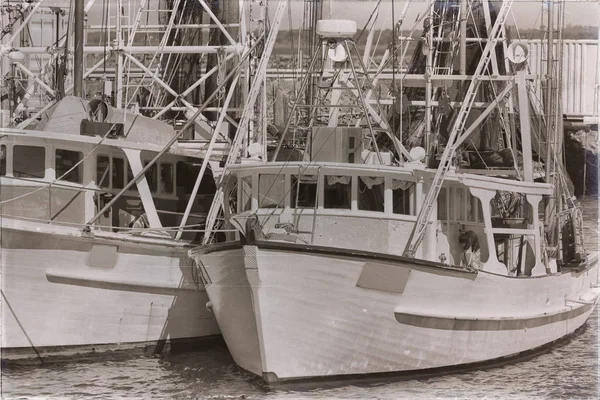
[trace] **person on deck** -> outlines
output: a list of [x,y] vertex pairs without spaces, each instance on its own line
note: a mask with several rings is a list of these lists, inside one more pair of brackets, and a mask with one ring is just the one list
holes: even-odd
[[475,269],[481,269],[482,264],[481,261],[480,248],[478,238],[474,231],[469,230],[462,233],[459,238],[459,242],[463,250],[463,255],[461,259],[461,266],[465,267],[469,267]]

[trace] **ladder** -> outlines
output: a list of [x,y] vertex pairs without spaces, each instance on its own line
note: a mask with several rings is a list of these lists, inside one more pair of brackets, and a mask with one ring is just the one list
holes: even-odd
[[[263,53],[257,68],[254,81],[252,83],[240,121],[226,161],[225,167],[236,163],[248,130],[248,125],[254,114],[255,110],[254,106],[263,86],[267,67],[275,42],[283,16],[283,12],[286,6],[286,2],[282,0],[278,4],[272,27],[266,40]],[[223,185],[226,174],[224,170],[220,177],[217,186],[218,188],[208,214],[205,226],[205,232],[203,240],[203,244],[208,244],[211,239],[211,234],[223,205],[224,193]]]
[[[433,68],[433,75],[450,75],[452,71],[452,61],[456,44],[454,40],[448,44],[449,50],[443,50],[444,46],[443,37],[446,30],[446,25],[449,24],[455,25],[450,30],[457,33],[460,20],[457,18],[453,21],[444,19],[444,16],[449,12],[448,9],[455,6],[449,6],[448,3],[444,3],[440,18],[438,22],[436,42],[431,44],[431,51],[434,51]],[[437,28],[433,24],[429,29],[433,29]],[[446,61],[443,64],[441,60]]]
[[[456,18],[452,21],[446,21],[443,17],[447,13],[449,8],[453,8],[456,6],[445,4],[442,13],[438,27],[438,34],[437,36],[438,40],[432,50],[435,48],[433,64],[433,75],[452,75],[454,57],[456,52],[456,42],[454,39],[454,34],[459,31],[460,22],[460,18]],[[452,40],[449,44],[448,49],[444,49],[444,42],[442,42],[445,30],[444,24],[453,24],[450,30]],[[435,128],[439,134],[439,132],[441,121],[445,113],[439,111],[435,117]],[[433,95],[439,106],[441,93],[446,93],[445,89],[441,90],[438,88]],[[441,110],[440,106],[437,110]],[[444,62],[440,61],[441,58]]]
[[443,183],[445,176],[449,169],[457,148],[455,143],[459,133],[463,131],[468,116],[475,99],[481,80],[477,78],[483,74],[492,56],[501,34],[505,19],[510,9],[513,0],[504,0],[500,9],[497,14],[497,18],[487,43],[483,51],[472,80],[466,93],[460,110],[457,116],[439,165],[423,205],[420,210],[416,221],[404,251],[404,256],[410,257],[414,257],[417,249],[421,243],[432,212]]

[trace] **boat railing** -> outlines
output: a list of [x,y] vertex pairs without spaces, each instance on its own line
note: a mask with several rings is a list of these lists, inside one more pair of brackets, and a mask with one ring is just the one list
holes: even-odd
[[[123,227],[119,227],[117,231],[114,231],[115,227],[110,225],[95,224],[94,227],[102,231],[102,236],[110,236],[119,237],[125,239],[133,235],[144,236],[144,233],[156,233],[165,232],[167,233],[176,232],[180,229],[179,225],[173,226],[167,226],[159,228],[145,228]],[[80,231],[86,225],[82,223],[78,223],[63,221],[49,221],[45,219],[23,216],[16,216],[4,213],[0,213],[0,217],[13,220],[24,221],[33,223],[44,224],[48,226],[55,226],[73,228]],[[203,224],[189,224],[184,232],[204,233],[207,229],[199,229],[205,225]],[[221,229],[217,232],[238,232],[234,229]],[[172,239],[169,237],[162,237],[165,239]]]

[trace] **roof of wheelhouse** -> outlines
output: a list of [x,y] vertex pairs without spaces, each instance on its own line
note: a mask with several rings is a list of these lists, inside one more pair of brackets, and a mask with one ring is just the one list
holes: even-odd
[[[109,107],[107,116],[103,122],[110,123],[122,123],[124,135],[120,140],[164,146],[175,134],[175,130],[171,125],[140,115],[136,115],[126,110]],[[42,115],[40,121],[34,130],[76,135],[81,135],[81,120],[90,119],[90,101],[72,96],[67,96],[58,102]]]

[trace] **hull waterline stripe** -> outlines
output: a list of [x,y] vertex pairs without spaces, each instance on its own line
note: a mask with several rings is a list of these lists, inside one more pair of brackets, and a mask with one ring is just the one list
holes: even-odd
[[46,279],[51,283],[64,284],[84,287],[113,290],[174,296],[187,292],[205,292],[204,288],[189,286],[184,286],[184,282],[178,281],[148,282],[122,279],[117,279],[109,274],[99,275],[87,275],[83,273],[50,269],[46,271]]
[[563,312],[536,317],[519,319],[509,318],[503,319],[499,318],[495,319],[470,319],[448,318],[412,314],[396,312],[394,314],[397,321],[402,324],[429,329],[463,331],[496,331],[529,329],[567,320],[575,318],[593,309],[594,304],[587,304],[580,307]]

